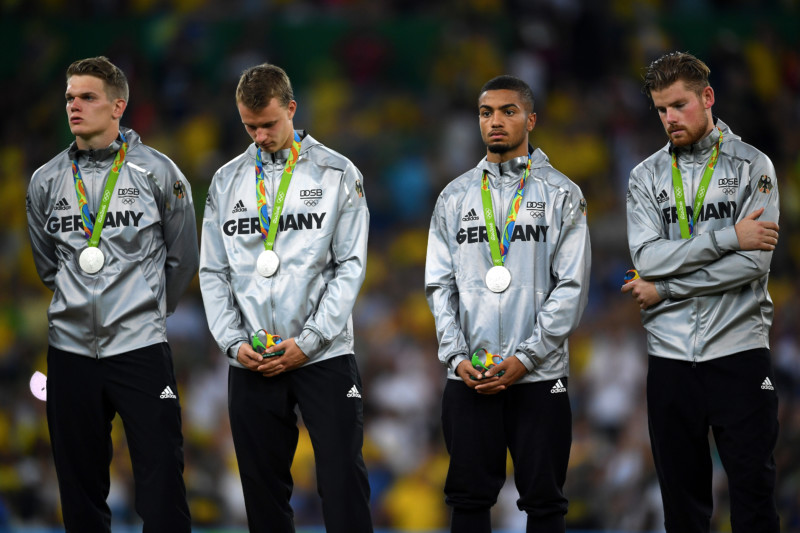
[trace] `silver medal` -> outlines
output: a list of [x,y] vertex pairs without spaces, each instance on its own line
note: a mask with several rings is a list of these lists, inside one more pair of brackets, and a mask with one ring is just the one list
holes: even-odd
[[79,265],[84,272],[91,274],[98,272],[103,267],[105,259],[103,253],[98,247],[88,247],[82,251],[79,257]]
[[487,286],[492,292],[501,293],[505,291],[509,286],[511,282],[511,273],[505,266],[494,266],[486,273],[485,280]]
[[280,264],[280,260],[277,254],[271,250],[265,250],[258,255],[256,269],[259,274],[265,277],[270,277],[275,274]]

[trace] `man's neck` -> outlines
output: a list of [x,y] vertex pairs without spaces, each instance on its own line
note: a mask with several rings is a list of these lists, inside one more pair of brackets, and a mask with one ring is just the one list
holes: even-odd
[[713,116],[709,110],[707,115],[708,121],[708,126],[706,132],[702,135],[698,141],[702,140],[709,136],[716,128],[715,122]]
[[678,147],[681,149],[690,150],[694,148],[697,144],[702,142],[709,137],[716,128],[715,124],[710,120],[710,126],[704,133],[694,140],[688,144]]
[[90,137],[76,136],[76,144],[79,150],[97,150],[107,148],[116,139],[119,134],[118,128],[96,135]]
[[289,137],[283,147],[281,148],[282,150],[289,149],[292,147],[294,140],[294,129],[292,129]]
[[492,152],[487,149],[487,161],[491,163],[503,163],[519,157],[526,156],[528,155],[528,147],[526,143],[515,149],[500,153]]

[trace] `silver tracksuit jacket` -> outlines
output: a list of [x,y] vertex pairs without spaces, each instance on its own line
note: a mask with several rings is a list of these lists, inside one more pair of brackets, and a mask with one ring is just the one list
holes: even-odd
[[476,167],[452,181],[440,194],[433,213],[429,234],[425,277],[426,295],[436,323],[440,361],[448,367],[448,379],[461,379],[453,372],[459,363],[481,347],[504,358],[516,356],[529,371],[519,382],[534,382],[566,377],[569,371],[568,336],[576,329],[587,302],[591,259],[585,200],[578,186],[552,167],[544,153],[538,149],[532,154],[532,165],[505,264],[512,274],[511,286],[502,293],[493,293],[486,286],[484,278],[492,263],[481,199],[481,181],[484,170],[488,172],[496,223],[504,227],[508,208],[527,164],[527,155],[500,164],[490,163],[484,158]]
[[87,275],[78,264],[79,255],[87,246],[80,215],[71,165],[73,158],[78,162],[93,218],[99,206],[112,163],[121,144],[119,139],[103,150],[78,150],[74,143],[36,171],[30,181],[27,197],[27,218],[35,265],[44,284],[54,292],[49,311],[49,345],[65,351],[97,358],[116,355],[146,346],[167,341],[166,321],[197,270],[199,260],[196,223],[190,187],[180,170],[169,158],[144,144],[133,130],[122,128],[122,132],[129,144],[127,155],[115,186],[98,246],[105,253],[105,264],[99,272]]
[[[257,257],[265,250],[258,221],[255,175],[256,146],[252,143],[246,151],[218,170],[211,183],[204,213],[201,242],[200,284],[210,329],[221,350],[227,354],[230,365],[243,367],[235,358],[240,345],[249,341],[252,333],[262,328],[285,339],[293,337],[312,363],[353,352],[352,310],[365,275],[369,216],[360,172],[350,161],[305,134],[284,205],[273,250],[280,256],[280,266],[272,277],[264,278],[256,272]],[[272,154],[262,153],[268,212],[272,214],[274,199],[289,152],[288,148]]]
[[[769,158],[734,134],[721,120],[717,120],[715,129],[705,138],[693,145],[676,149],[670,143],[638,165],[631,173],[627,198],[627,229],[629,246],[633,264],[642,278],[654,282],[662,301],[640,313],[647,333],[649,355],[698,362],[717,358],[756,348],[770,347],[768,336],[773,317],[773,305],[767,289],[771,251],[740,251],[734,225],[758,208],[766,208],[759,220],[779,221],[779,197],[775,170]],[[719,158],[700,212],[693,237],[681,239],[671,172],[671,154],[675,149],[684,189],[689,220],[693,215],[693,202],[704,171],[720,133],[724,133]]]

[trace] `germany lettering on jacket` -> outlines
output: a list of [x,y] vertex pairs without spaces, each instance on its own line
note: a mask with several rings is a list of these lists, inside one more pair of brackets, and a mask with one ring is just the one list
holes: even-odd
[[[516,224],[511,236],[511,242],[518,241],[525,241],[546,242],[547,232],[550,226],[544,225]],[[456,235],[456,239],[459,245],[465,242],[470,243],[488,242],[488,236],[485,224],[480,226],[472,226],[465,228],[461,228]],[[498,239],[502,238],[498,229]]]
[[[698,221],[714,219],[731,218],[735,216],[737,205],[735,201],[729,201],[725,202],[721,202],[705,204],[701,207],[700,212],[698,217]],[[662,209],[663,217],[667,224],[673,224],[678,222],[677,211],[677,207],[673,206]],[[693,218],[693,207],[688,205],[686,207],[687,216],[689,219]]]
[[[103,229],[129,226],[138,227],[144,212],[128,211],[112,211],[107,213],[103,226]],[[83,231],[82,223],[80,215],[69,215],[60,217],[52,217],[48,219],[46,225],[47,231],[53,234],[60,232],[62,233],[76,231]],[[91,215],[93,222],[95,217]]]
[[[279,231],[293,230],[320,229],[326,213],[300,213],[283,215],[279,219]],[[223,225],[223,231],[228,236],[232,236],[236,234],[255,234],[260,233],[259,217],[251,217],[247,218],[231,219],[226,221]]]

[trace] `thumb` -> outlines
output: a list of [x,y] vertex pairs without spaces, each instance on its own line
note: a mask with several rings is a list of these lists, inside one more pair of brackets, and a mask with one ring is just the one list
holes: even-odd
[[764,208],[762,207],[745,216],[745,219],[755,220],[764,212]]

